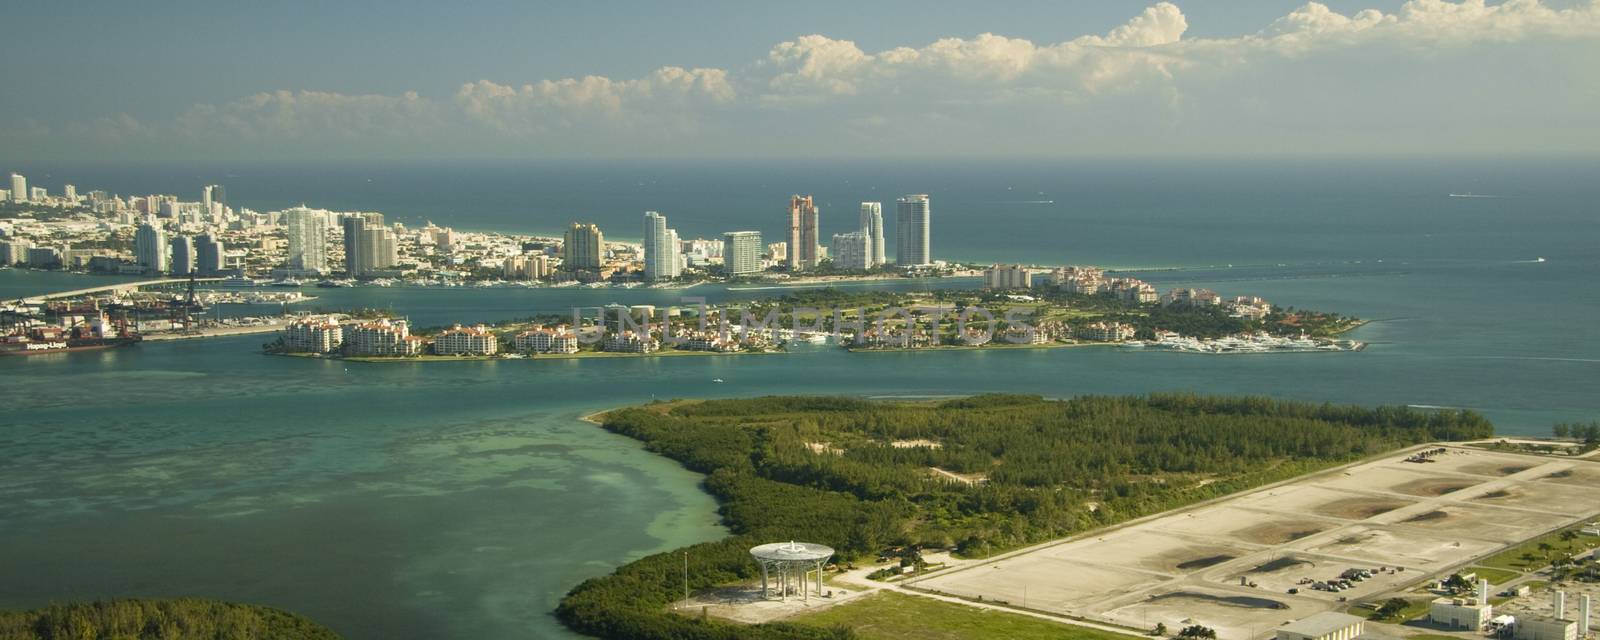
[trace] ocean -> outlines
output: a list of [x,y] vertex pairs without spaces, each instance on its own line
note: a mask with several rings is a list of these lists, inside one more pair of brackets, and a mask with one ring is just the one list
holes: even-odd
[[[352,638],[547,638],[567,635],[548,614],[569,587],[633,557],[723,535],[694,475],[577,419],[586,412],[654,399],[807,392],[905,398],[1004,390],[1057,396],[1164,391],[1257,394],[1321,402],[1472,408],[1485,413],[1506,434],[1546,434],[1552,422],[1600,419],[1600,283],[1600,187],[1596,160],[1415,160],[1249,162],[926,162],[463,164],[318,167],[21,167],[32,181],[57,190],[61,182],[128,193],[193,191],[219,181],[234,204],[266,209],[293,204],[380,211],[409,225],[426,219],[460,228],[553,234],[571,220],[597,221],[611,238],[637,238],[643,210],[661,210],[685,239],[751,228],[778,239],[789,193],[814,193],[823,206],[823,235],[853,228],[857,201],[931,193],[935,258],[1117,267],[1161,286],[1197,286],[1372,319],[1351,336],[1371,343],[1363,352],[1214,356],[1108,348],[861,354],[814,346],[775,356],[360,365],[262,356],[259,336],[142,345],[110,351],[0,360],[5,417],[0,420],[0,531],[0,607],[26,607],[72,598],[190,594],[267,603],[311,615]],[[726,302],[785,291],[708,285],[686,290],[410,288],[308,289],[316,306],[388,308],[423,325],[502,320],[615,302],[668,304],[687,294]],[[0,270],[0,297],[69,288],[96,277]],[[851,285],[900,289],[975,285],[971,279]]]

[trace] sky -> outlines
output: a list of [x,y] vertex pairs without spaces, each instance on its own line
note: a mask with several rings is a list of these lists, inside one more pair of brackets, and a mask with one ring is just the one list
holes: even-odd
[[1148,2],[1065,0],[989,3],[928,0],[753,2],[245,2],[176,0],[156,3],[22,0],[0,14],[0,162],[266,159],[744,157],[1017,157],[1600,154],[1600,0],[1331,0],[1325,3],[1258,0]]

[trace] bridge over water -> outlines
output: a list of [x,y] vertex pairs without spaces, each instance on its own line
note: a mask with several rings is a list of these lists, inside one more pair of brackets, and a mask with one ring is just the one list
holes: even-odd
[[[105,293],[119,294],[137,290],[143,287],[167,284],[183,284],[188,282],[189,278],[168,278],[141,281],[116,283],[104,286],[87,288],[44,294],[22,298],[21,303],[36,304],[48,301]],[[217,282],[224,279],[216,277],[195,278],[195,282]]]

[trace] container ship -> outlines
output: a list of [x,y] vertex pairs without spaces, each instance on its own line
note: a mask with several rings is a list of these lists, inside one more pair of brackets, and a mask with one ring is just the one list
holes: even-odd
[[143,338],[131,330],[123,323],[109,321],[103,314],[91,321],[68,329],[60,326],[39,326],[13,331],[10,335],[0,336],[0,356],[18,356],[106,349],[135,344]]

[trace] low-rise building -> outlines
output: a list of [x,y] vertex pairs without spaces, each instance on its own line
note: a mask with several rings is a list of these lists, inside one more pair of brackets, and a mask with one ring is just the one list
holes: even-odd
[[1161,302],[1165,305],[1171,305],[1198,307],[1213,306],[1219,306],[1222,301],[1220,295],[1213,291],[1206,289],[1176,288],[1170,290],[1162,296]]
[[1270,303],[1262,298],[1254,296],[1237,296],[1228,301],[1225,305],[1229,314],[1235,317],[1257,320],[1263,319],[1271,313],[1272,307]]
[[601,345],[605,351],[632,353],[653,353],[660,349],[659,341],[647,333],[630,331],[609,333]]
[[1430,604],[1428,618],[1431,623],[1457,630],[1476,631],[1485,627],[1492,616],[1492,605],[1462,598],[1438,598]]
[[485,325],[470,327],[455,325],[450,329],[443,331],[433,341],[433,352],[438,355],[493,355],[498,352],[499,340]]
[[347,354],[355,356],[403,356],[418,355],[423,353],[425,342],[421,337],[410,335],[408,324],[405,320],[380,319],[372,321],[350,325],[343,328]]
[[1513,626],[1513,640],[1578,640],[1579,636],[1577,621],[1561,618],[1533,615],[1518,615]]
[[283,330],[283,344],[286,351],[297,353],[329,353],[339,350],[343,344],[343,331],[340,326],[325,319],[304,319],[292,322]]
[[1053,334],[1044,327],[1034,327],[1030,328],[1017,326],[1010,326],[1003,331],[1000,337],[1000,341],[1012,344],[1046,344],[1053,341]]
[[1363,636],[1365,620],[1356,616],[1333,612],[1323,612],[1302,619],[1276,629],[1276,640],[1353,640]]
[[723,352],[739,350],[739,344],[731,338],[726,340],[716,331],[691,332],[683,336],[678,336],[682,339],[677,348],[685,350]]
[[1103,342],[1121,342],[1133,338],[1137,331],[1133,326],[1116,322],[1095,322],[1079,328],[1075,331],[1075,335],[1080,339]]
[[547,353],[576,353],[579,349],[579,344],[576,336],[566,325],[553,328],[537,327],[517,334],[513,339],[513,347],[520,352]]

